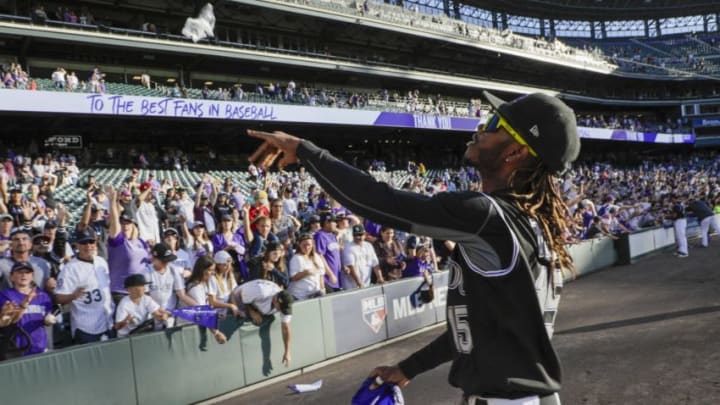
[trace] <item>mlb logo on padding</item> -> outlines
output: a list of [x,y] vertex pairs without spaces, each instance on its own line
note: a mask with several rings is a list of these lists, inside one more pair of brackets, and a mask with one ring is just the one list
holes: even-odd
[[378,333],[383,326],[386,315],[385,300],[383,295],[378,295],[366,298],[361,301],[363,321],[369,326],[374,333]]

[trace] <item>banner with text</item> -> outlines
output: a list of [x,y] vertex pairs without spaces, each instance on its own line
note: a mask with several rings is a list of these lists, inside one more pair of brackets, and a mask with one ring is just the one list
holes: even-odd
[[[275,122],[393,127],[468,132],[474,131],[483,120],[479,118],[452,117],[430,114],[416,114],[333,108],[331,114],[328,107],[247,102],[120,95],[14,90],[3,90],[0,94],[0,111],[126,116],[253,121]],[[673,134],[579,127],[579,137],[586,139],[609,140],[654,143],[678,143],[691,144],[695,142],[694,134]]]

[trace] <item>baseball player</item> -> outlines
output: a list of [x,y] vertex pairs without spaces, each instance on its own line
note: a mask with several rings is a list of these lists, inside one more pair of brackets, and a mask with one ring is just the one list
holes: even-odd
[[558,189],[557,174],[564,172],[578,156],[580,148],[574,112],[557,98],[537,93],[506,102],[486,92],[485,96],[496,111],[467,143],[464,160],[482,173],[484,192],[441,192],[429,197],[393,189],[352,167],[311,143],[281,132],[272,133],[248,131],[249,135],[265,141],[251,158],[267,168],[283,153],[279,167],[300,161],[318,180],[322,188],[353,212],[389,227],[456,243],[451,255],[447,305],[447,330],[434,341],[395,366],[378,367],[370,374],[404,387],[414,376],[451,360],[449,383],[462,390],[462,404],[517,405],[558,404],[561,385],[560,363],[550,341],[561,288],[563,269],[572,269],[572,260],[564,247],[568,210]]
[[81,344],[100,341],[109,338],[108,332],[112,325],[112,301],[110,291],[110,279],[108,265],[104,258],[97,256],[96,243],[96,234],[93,229],[88,228],[79,233],[77,240],[78,255],[67,264],[59,275],[57,289],[55,290],[56,300],[59,304],[71,304],[71,327],[74,344]]
[[720,234],[720,222],[713,212],[707,202],[702,199],[700,195],[692,195],[689,200],[688,208],[696,215],[700,224],[701,243],[699,247],[707,248],[709,243],[708,232],[711,227],[718,234]]
[[677,195],[673,195],[670,216],[673,221],[674,234],[677,245],[677,252],[674,254],[680,258],[688,257],[688,243],[686,234],[687,226],[687,222],[685,206],[682,200]]
[[233,293],[230,300],[238,307],[239,316],[244,317],[248,317],[257,325],[261,324],[264,316],[270,316],[279,311],[282,315],[281,322],[281,327],[284,346],[284,352],[282,361],[287,368],[291,362],[290,343],[291,333],[290,324],[292,312],[293,296],[287,291],[282,289],[275,283],[269,280],[259,279],[250,281],[238,286]]

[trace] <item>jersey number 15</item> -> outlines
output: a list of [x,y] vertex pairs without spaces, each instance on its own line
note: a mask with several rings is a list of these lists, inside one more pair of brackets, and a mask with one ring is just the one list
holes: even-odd
[[455,344],[456,347],[459,352],[467,354],[471,353],[473,346],[471,331],[469,322],[468,321],[468,313],[466,305],[447,306],[448,315],[448,319],[450,323]]

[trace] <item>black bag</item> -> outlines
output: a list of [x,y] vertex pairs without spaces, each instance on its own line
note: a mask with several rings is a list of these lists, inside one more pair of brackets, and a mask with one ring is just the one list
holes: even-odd
[[[0,329],[0,361],[22,356],[22,353],[29,349],[32,343],[31,336],[21,327],[17,325],[13,325]],[[16,344],[18,335],[23,336],[26,344],[21,347],[16,347]]]
[[434,300],[434,285],[424,280],[416,290],[411,294],[410,299],[411,305],[416,308],[424,304],[428,304]]
[[150,332],[154,330],[154,319],[149,319],[144,321],[136,327],[129,332],[129,335],[134,335],[142,333]]

